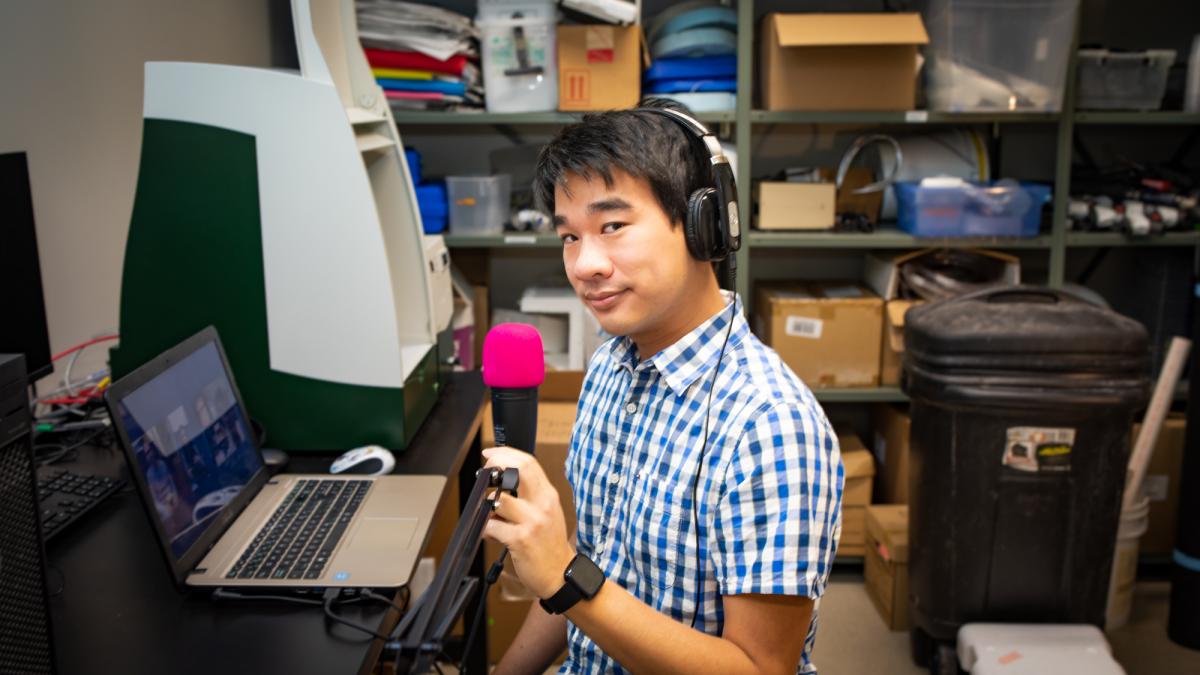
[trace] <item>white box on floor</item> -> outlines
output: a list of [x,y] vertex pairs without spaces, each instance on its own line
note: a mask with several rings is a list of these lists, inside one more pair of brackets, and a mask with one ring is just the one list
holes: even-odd
[[1057,675],[1063,673],[1087,673],[1091,675],[1125,675],[1124,671],[1113,658],[1104,634],[1096,626],[1053,624],[981,624],[967,624],[958,630],[957,653],[960,668],[974,675]]

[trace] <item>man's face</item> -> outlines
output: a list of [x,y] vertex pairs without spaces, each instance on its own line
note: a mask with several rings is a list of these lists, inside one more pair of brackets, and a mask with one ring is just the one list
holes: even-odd
[[657,334],[678,314],[690,305],[688,295],[699,287],[699,275],[710,272],[687,253],[682,225],[673,226],[651,191],[649,183],[615,170],[611,187],[599,177],[588,179],[570,173],[565,190],[560,185],[555,192],[555,228],[562,241],[565,270],[575,291],[597,318],[602,328],[610,334],[628,336],[639,342],[639,337]]

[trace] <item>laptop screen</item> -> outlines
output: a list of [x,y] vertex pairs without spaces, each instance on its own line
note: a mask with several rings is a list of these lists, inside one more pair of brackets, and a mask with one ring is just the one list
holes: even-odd
[[181,558],[263,467],[262,461],[215,341],[207,341],[115,401],[130,452],[153,506],[153,514],[159,521],[175,559]]

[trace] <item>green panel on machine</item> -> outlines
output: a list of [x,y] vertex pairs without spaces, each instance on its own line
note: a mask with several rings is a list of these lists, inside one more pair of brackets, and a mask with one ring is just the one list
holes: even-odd
[[371,443],[402,450],[435,403],[439,389],[436,350],[431,350],[400,389],[347,385],[277,372],[270,368],[255,141],[251,135],[205,125],[146,118],[137,189],[125,255],[120,308],[120,346],[111,351],[111,370],[117,379],[209,324],[216,326],[250,415],[267,429],[267,445],[293,451],[339,450]]

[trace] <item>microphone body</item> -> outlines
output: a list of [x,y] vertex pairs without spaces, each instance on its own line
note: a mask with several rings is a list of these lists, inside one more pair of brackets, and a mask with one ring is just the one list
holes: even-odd
[[538,388],[544,379],[545,366],[541,336],[530,324],[508,323],[494,326],[485,337],[483,349],[483,382],[491,389],[494,436],[497,444],[533,453],[536,445]]

